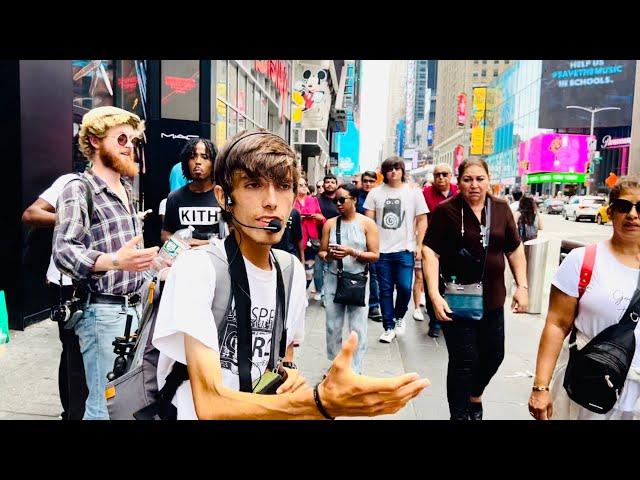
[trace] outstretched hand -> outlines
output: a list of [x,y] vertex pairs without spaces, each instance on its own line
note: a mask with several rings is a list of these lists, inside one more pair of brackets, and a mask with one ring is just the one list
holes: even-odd
[[358,335],[353,331],[343,345],[342,350],[335,359],[325,379],[318,387],[318,393],[325,408],[333,416],[374,416],[395,413],[405,406],[407,402],[423,391],[430,383],[428,379],[421,379],[417,373],[409,373],[399,376],[388,378],[371,377],[357,374],[351,368],[352,360],[358,344]]

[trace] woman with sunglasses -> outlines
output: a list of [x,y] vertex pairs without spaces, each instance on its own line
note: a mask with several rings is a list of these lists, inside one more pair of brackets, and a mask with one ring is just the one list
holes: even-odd
[[[302,233],[303,235],[300,246],[304,248],[305,268],[307,272],[307,289],[311,282],[314,262],[320,246],[320,236],[319,227],[321,228],[325,221],[317,198],[310,195],[307,186],[307,182],[304,178],[300,178],[298,184],[298,194],[294,202],[294,206],[300,213],[302,224]],[[315,299],[320,300],[320,294],[318,289]]]
[[[580,406],[569,398],[563,386],[564,377],[569,354],[565,339],[575,326],[577,348],[581,348],[604,329],[619,322],[628,307],[638,283],[640,254],[640,177],[634,175],[620,178],[610,193],[610,205],[607,212],[613,224],[612,238],[597,243],[590,281],[584,290],[579,291],[579,282],[586,251],[585,247],[573,249],[563,261],[552,281],[546,322],[540,340],[533,389],[529,402],[529,411],[533,417],[540,420],[555,419],[640,419],[640,348],[636,348],[625,384],[613,409],[605,414],[594,413]],[[634,328],[636,345],[640,345],[640,328]]]
[[[368,305],[362,306],[345,305],[334,303],[337,281],[338,260],[342,260],[343,271],[353,273],[363,273],[366,264],[377,261],[379,257],[379,237],[377,225],[369,218],[356,212],[357,188],[352,184],[344,184],[339,187],[333,200],[337,207],[340,216],[328,220],[323,227],[319,257],[330,265],[324,277],[325,296],[324,303],[326,314],[326,338],[328,358],[331,362],[342,349],[342,335],[345,313],[348,319],[350,331],[355,331],[358,336],[358,347],[353,359],[353,370],[360,375],[362,368],[362,360],[367,344],[367,327]],[[340,243],[338,245],[336,231],[338,218],[340,221]],[[369,299],[369,283],[368,281],[364,299]]]

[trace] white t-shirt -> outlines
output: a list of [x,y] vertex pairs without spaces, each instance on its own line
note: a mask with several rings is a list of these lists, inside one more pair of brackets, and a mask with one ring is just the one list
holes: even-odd
[[[65,174],[56,179],[52,185],[38,197],[41,198],[55,208],[56,207],[58,198],[66,184],[74,178],[78,178],[78,174]],[[60,271],[55,267],[52,256],[51,256],[46,275],[46,278],[52,283],[59,285],[60,283]],[[72,281],[70,277],[63,275],[63,286],[72,285]]]
[[162,200],[159,205],[158,212],[159,215],[165,215],[166,211],[166,206],[167,200],[166,198]]
[[[618,261],[610,251],[605,242],[600,242],[597,246],[596,258],[591,280],[579,304],[579,312],[575,320],[576,329],[589,341],[607,327],[618,323],[628,306],[635,290],[638,280],[639,270],[626,266]],[[585,252],[585,247],[574,249],[570,252],[560,266],[551,283],[566,294],[578,298],[578,290],[579,276]],[[632,412],[634,404],[640,395],[640,383],[633,381],[626,381],[615,409]],[[631,368],[640,368],[640,347],[635,350]],[[635,329],[636,344],[640,346],[640,327]]]
[[417,215],[429,213],[422,191],[405,184],[398,188],[393,188],[383,183],[382,186],[372,189],[364,202],[364,209],[375,211],[377,224],[380,230],[380,253],[392,253],[406,250],[414,251],[416,247],[414,220]]
[[[228,322],[222,352],[219,346],[217,329],[211,308],[216,281],[215,270],[207,252],[198,248],[180,254],[171,269],[165,284],[156,322],[153,343],[160,351],[157,374],[159,387],[162,388],[174,362],[186,363],[184,340],[185,332],[219,354],[223,377],[223,384],[230,389],[239,390],[239,381],[236,349],[236,322]],[[257,268],[245,258],[245,262],[251,297],[251,304],[253,353],[251,375],[253,382],[266,370],[269,359],[273,321],[275,316],[277,280],[275,267],[268,271]],[[305,291],[305,272],[300,262],[293,262],[294,274],[286,323],[287,327],[287,345],[302,342],[304,335],[304,324],[307,302]],[[178,411],[178,419],[197,419],[190,382],[184,382],[178,389],[173,401]],[[213,243],[220,246],[226,259],[224,245],[220,239],[212,239]]]
[[509,206],[512,212],[515,213],[519,211],[519,200],[517,201],[515,201],[509,204]]

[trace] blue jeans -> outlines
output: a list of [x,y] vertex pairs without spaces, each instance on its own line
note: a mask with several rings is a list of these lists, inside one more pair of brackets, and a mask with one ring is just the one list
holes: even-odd
[[[378,280],[380,292],[380,300],[381,312],[383,319],[383,326],[385,330],[395,328],[395,319],[402,319],[407,312],[412,293],[412,283],[414,275],[414,253],[407,250],[399,252],[387,253],[381,253],[377,265]],[[393,297],[394,287],[397,291],[395,306],[394,308]]]
[[140,314],[139,307],[130,307],[126,309],[122,305],[102,304],[90,304],[85,306],[84,313],[75,326],[75,331],[79,338],[80,349],[83,357],[87,385],[89,393],[85,406],[84,420],[109,420],[105,395],[105,389],[107,382],[107,374],[113,370],[114,362],[116,356],[112,343],[116,337],[124,335],[127,314],[133,315],[131,330],[132,334],[137,328]]
[[352,367],[355,372],[359,374],[362,372],[362,361],[367,345],[367,330],[368,306],[361,307],[334,303],[334,299],[337,286],[337,276],[327,271],[324,278],[325,291],[324,304],[326,316],[326,342],[328,359],[333,361],[340,352],[342,348],[342,337],[345,313],[349,323],[349,331],[355,331],[358,336],[358,345],[352,360]]
[[374,307],[379,307],[379,288],[377,276],[377,272],[376,263],[369,263],[370,290],[369,301],[369,308]]
[[316,288],[316,292],[319,294],[324,294],[323,290],[324,284],[324,275],[328,268],[328,264],[321,259],[316,255],[314,267],[314,281]]

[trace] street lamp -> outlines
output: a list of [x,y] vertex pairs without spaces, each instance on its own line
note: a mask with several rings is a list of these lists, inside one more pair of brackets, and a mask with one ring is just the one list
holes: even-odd
[[[588,108],[580,106],[566,106],[567,109],[579,109],[591,113],[590,134],[590,141],[594,134],[594,122],[595,114],[602,111],[611,110],[621,110],[621,107],[612,107],[592,108]],[[587,171],[587,178],[590,178],[589,185],[589,193],[593,193],[593,187],[591,173]],[[590,144],[589,153],[589,164],[591,165],[593,158],[593,153],[597,148],[591,148]]]

